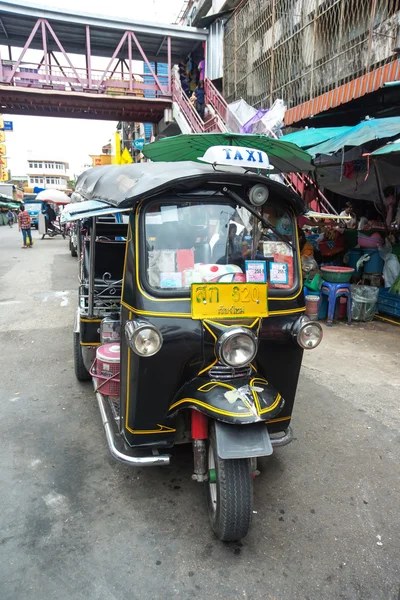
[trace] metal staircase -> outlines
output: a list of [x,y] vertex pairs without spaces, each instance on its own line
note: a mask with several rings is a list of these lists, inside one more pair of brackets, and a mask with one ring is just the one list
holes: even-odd
[[[225,125],[227,114],[227,103],[210,79],[206,78],[204,83],[205,91],[205,101],[208,112],[208,117],[204,122],[201,118],[183,90],[181,84],[179,76],[178,69],[174,67],[172,82],[173,116],[179,127],[183,133],[221,133],[229,131]],[[322,213],[332,213],[337,214],[337,212],[319,188],[315,187],[312,180],[306,175],[298,173],[283,175],[285,183],[305,199],[307,188],[314,186],[318,204]]]

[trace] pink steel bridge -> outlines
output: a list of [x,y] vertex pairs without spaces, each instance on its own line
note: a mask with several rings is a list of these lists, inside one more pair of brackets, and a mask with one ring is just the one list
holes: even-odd
[[[205,127],[193,110],[181,97],[180,84],[172,77],[172,66],[191,53],[194,60],[200,60],[206,51],[207,31],[189,27],[139,22],[128,22],[124,20],[32,7],[28,3],[0,1],[0,110],[5,113],[39,116],[49,116],[158,123],[163,118],[164,110],[172,107],[173,97],[190,113],[186,118],[192,122],[195,130],[204,131]],[[148,65],[146,73],[135,72],[135,61]],[[159,74],[157,66],[161,63],[168,64],[168,74]],[[218,129],[216,121],[212,120],[207,129],[212,130]],[[40,58],[32,60],[33,53]]]

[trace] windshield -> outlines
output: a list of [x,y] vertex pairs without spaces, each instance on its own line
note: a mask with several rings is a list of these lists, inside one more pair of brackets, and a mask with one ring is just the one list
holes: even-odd
[[182,292],[189,290],[192,283],[207,282],[268,282],[269,289],[290,289],[294,286],[295,264],[292,244],[295,248],[295,221],[286,208],[270,202],[262,208],[263,218],[270,223],[272,227],[266,227],[246,209],[234,204],[194,202],[180,203],[156,202],[149,205],[145,213],[145,232],[148,287],[159,292],[165,290]]
[[41,203],[26,203],[26,209],[29,213],[30,211],[34,212],[40,212],[41,208]]

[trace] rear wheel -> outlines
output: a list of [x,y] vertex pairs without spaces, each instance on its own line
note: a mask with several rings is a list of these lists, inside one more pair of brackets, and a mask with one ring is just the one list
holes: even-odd
[[82,354],[82,349],[80,343],[80,337],[79,333],[74,332],[73,336],[74,336],[73,340],[74,350],[74,366],[76,378],[80,381],[87,381],[91,379],[91,375],[87,370],[84,364]]
[[253,486],[249,459],[222,459],[217,455],[216,448],[215,425],[211,423],[208,447],[208,473],[209,479],[206,485],[207,500],[209,516],[212,528],[216,536],[222,541],[235,541],[239,540],[247,535],[251,523],[253,500]]

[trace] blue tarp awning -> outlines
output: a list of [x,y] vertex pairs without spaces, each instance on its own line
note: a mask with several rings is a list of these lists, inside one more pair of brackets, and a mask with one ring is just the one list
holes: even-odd
[[383,156],[387,155],[400,153],[400,139],[399,139],[387,144],[381,148],[378,149],[371,153],[371,156],[375,157],[376,156]]
[[310,128],[298,131],[282,136],[280,140],[294,143],[299,147],[303,149],[309,148],[343,134],[352,129],[352,126],[344,126],[340,127]]
[[320,154],[333,154],[346,147],[362,146],[374,140],[389,138],[400,135],[400,117],[393,117],[391,118],[372,119],[363,121],[350,129],[344,133],[308,149],[307,152],[313,156]]

